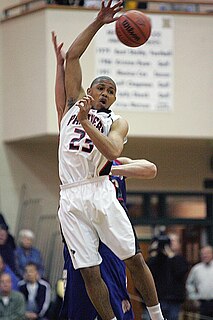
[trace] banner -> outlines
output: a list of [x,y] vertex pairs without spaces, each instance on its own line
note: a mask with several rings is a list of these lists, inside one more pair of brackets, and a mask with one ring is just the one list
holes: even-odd
[[117,99],[114,109],[124,109],[144,111],[160,111],[167,112],[173,110],[173,62],[174,50],[173,46],[174,30],[174,18],[170,15],[148,15],[151,20],[152,26],[152,31],[149,40],[143,45],[137,48],[131,48],[124,45],[118,40],[115,31],[115,24],[104,25],[104,27],[100,29],[95,38],[96,58],[96,63],[95,70],[96,76],[106,75],[112,78],[117,83]]

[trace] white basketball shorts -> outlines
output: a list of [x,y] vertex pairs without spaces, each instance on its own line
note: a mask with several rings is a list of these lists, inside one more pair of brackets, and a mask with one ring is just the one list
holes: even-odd
[[62,185],[60,195],[60,205],[58,213],[63,235],[69,250],[72,260],[75,269],[93,266],[100,264],[102,259],[98,251],[99,243],[99,238],[104,243],[122,260],[129,258],[136,253],[135,237],[132,226],[127,216],[125,211],[117,199],[115,188],[107,175],[68,185]]

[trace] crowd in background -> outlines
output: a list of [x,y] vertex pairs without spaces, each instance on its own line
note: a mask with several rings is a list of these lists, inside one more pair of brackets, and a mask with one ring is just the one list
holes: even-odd
[[[50,4],[66,5],[79,6],[83,6],[89,8],[99,8],[100,6],[101,1],[99,0],[48,0],[49,5]],[[159,6],[159,10],[164,11],[168,11],[170,10],[175,11],[179,11],[194,12],[199,11],[199,6],[195,4],[186,3],[186,4],[169,3],[165,3],[161,2]],[[146,10],[148,6],[148,3],[143,1],[133,0],[124,0],[124,8],[128,10],[134,9],[133,10],[137,9]],[[117,0],[113,1],[117,2]]]
[[[49,5],[50,4],[69,5],[82,6],[95,8],[99,8],[101,3],[101,1],[99,0],[48,0]],[[147,8],[147,2],[137,1],[130,0],[132,1],[125,0],[124,3],[124,7],[128,7],[128,4],[129,2],[132,7],[132,8],[145,9]],[[116,0],[114,0],[114,2],[119,2]]]
[[[7,320],[15,319],[19,320],[23,319],[28,320],[34,319],[47,320],[60,319],[59,315],[60,309],[63,299],[63,284],[60,278],[57,284],[57,290],[51,287],[47,279],[45,279],[45,271],[40,251],[33,246],[34,238],[34,233],[30,230],[20,230],[17,242],[10,233],[9,228],[2,214],[0,214],[0,318]],[[180,319],[181,310],[186,301],[191,305],[191,311],[199,313],[206,319],[213,317],[213,247],[208,245],[204,246],[200,251],[200,262],[191,267],[181,252],[181,244],[179,236],[174,233],[168,233],[162,231],[152,239],[149,250],[149,256],[147,263],[153,275],[162,309],[163,314],[166,319],[176,320]],[[142,320],[146,320],[150,319],[145,307],[143,306]]]
[[20,231],[17,242],[9,232],[9,228],[2,214],[0,214],[0,319],[9,320],[27,320],[36,319],[45,320],[51,305],[51,287],[47,280],[43,278],[44,274],[44,267],[41,254],[39,250],[33,246],[34,234],[31,230],[25,229]]

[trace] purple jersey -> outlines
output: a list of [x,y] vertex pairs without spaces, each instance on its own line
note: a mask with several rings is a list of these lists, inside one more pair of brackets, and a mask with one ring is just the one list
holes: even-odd
[[[112,181],[116,188],[117,198],[120,201],[126,206],[126,188],[125,177],[121,176],[111,175],[110,178],[111,182]],[[115,166],[122,164],[117,160],[113,160],[112,165]]]
[[[112,252],[107,246],[102,243],[100,243],[99,251],[103,260],[100,267],[102,277],[106,284],[109,291],[111,304],[114,312],[117,319],[122,320],[133,320],[134,317],[129,296],[126,287],[126,273],[125,264],[116,256]],[[68,317],[69,320],[80,320],[84,319],[89,320],[101,319],[89,298],[87,294],[82,276],[79,269],[75,270],[73,267],[72,262],[67,248],[65,244],[64,249],[64,256],[65,260],[64,269],[67,270],[66,287],[61,317]]]

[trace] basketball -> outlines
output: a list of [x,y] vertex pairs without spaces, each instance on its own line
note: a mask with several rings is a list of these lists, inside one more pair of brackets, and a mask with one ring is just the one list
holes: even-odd
[[120,16],[119,18],[116,22],[116,26],[115,30],[118,38],[123,44],[128,46],[131,47],[137,47],[142,45],[149,39],[151,32],[151,22],[148,16],[141,12],[136,10],[129,10]]

